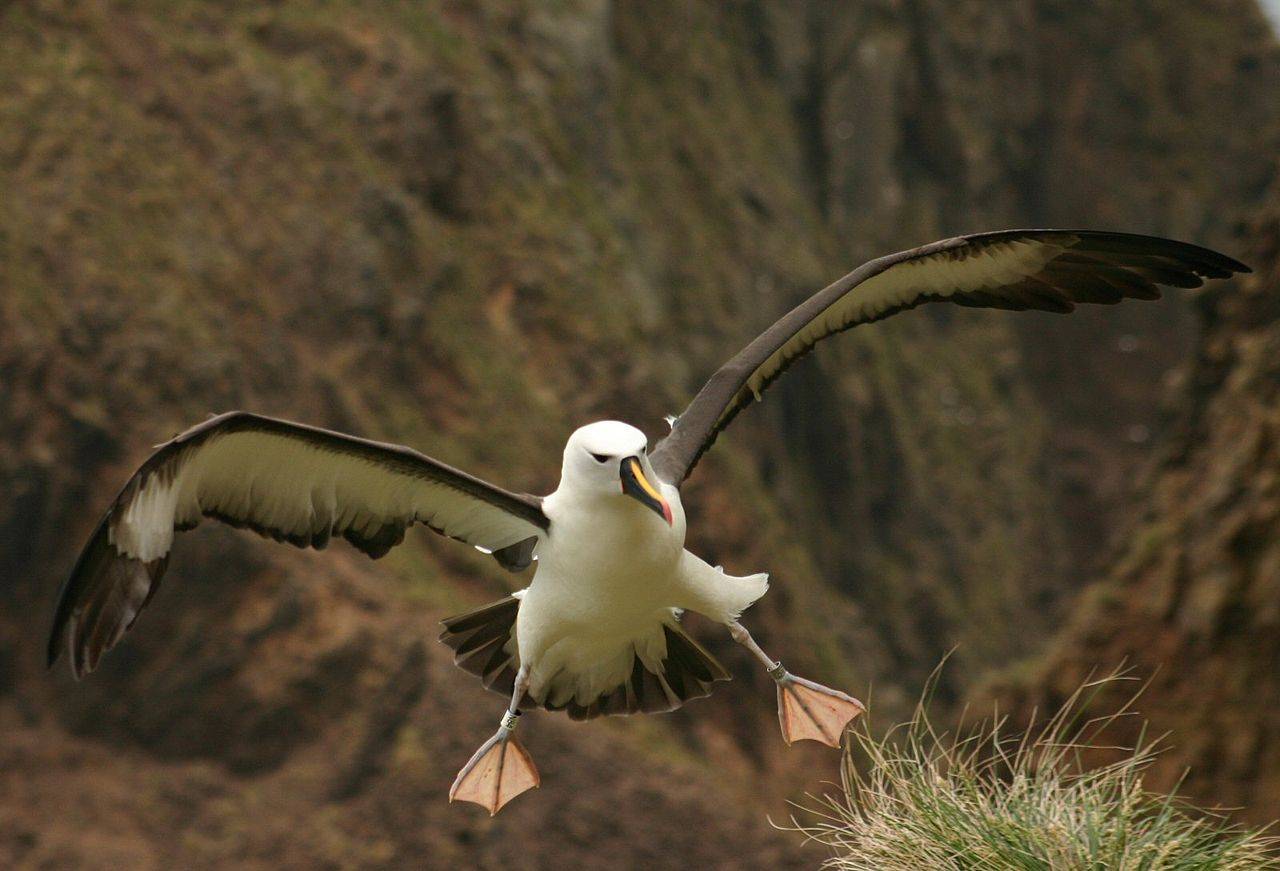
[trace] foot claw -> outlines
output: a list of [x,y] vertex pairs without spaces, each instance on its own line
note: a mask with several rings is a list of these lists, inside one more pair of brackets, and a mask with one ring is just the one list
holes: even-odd
[[480,748],[458,774],[450,790],[449,797],[450,802],[457,800],[472,802],[484,807],[493,816],[507,803],[525,791],[540,786],[540,776],[527,751],[510,730],[504,727]]
[[774,676],[778,686],[778,713],[783,737],[788,745],[798,740],[815,740],[832,747],[839,747],[845,727],[864,712],[865,708],[861,702],[844,693],[790,674],[778,665]]

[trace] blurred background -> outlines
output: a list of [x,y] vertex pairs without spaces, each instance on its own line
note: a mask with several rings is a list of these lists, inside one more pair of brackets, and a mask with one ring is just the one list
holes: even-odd
[[49,868],[290,867],[812,867],[823,854],[771,826],[838,773],[834,752],[780,742],[770,679],[713,627],[692,625],[737,679],[674,715],[574,724],[559,716],[533,716],[524,734],[545,781],[494,819],[445,800],[454,773],[492,729],[502,702],[452,665],[435,622],[528,582],[424,531],[377,563],[340,544],[316,555],[208,526],[182,538],[162,590],[133,633],[85,683],[43,670],[43,645],[56,591],[108,500],[153,446],[211,413],[240,407],[411,445],[516,490],[552,490],[565,437],[583,421],[618,416],[657,436],[713,369],[777,315],[867,258],[961,232],[1022,226],[1084,226],[1164,234],[1220,248],[1258,270],[1235,284],[1063,317],[929,308],[827,342],[721,439],[684,490],[694,551],[736,573],[771,570],[773,590],[748,616],[758,638],[800,672],[867,698],[881,727],[907,712],[942,655],[955,647],[937,694],[945,712],[996,701],[1021,718],[1122,660],[1153,681],[1139,706],[1171,743],[1152,786],[1168,787],[1191,765],[1185,792],[1259,823],[1280,817],[1280,349],[1280,47],[1258,0],[656,2],[457,0],[198,3],[7,0],[0,7],[0,866]]

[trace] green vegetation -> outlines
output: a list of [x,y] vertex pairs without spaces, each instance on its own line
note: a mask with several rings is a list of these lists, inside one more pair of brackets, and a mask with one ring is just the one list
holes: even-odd
[[1280,868],[1279,840],[1232,824],[1221,816],[1196,809],[1175,796],[1154,793],[1144,787],[1144,776],[1157,754],[1159,741],[1147,740],[1141,729],[1137,740],[1125,747],[1109,746],[1101,734],[1130,725],[1134,715],[1128,710],[1093,720],[1086,713],[1097,693],[1122,678],[1114,675],[1079,688],[1047,722],[1015,735],[1000,716],[955,734],[937,732],[925,699],[910,720],[879,738],[863,723],[856,732],[842,771],[843,794],[806,810],[819,819],[798,829],[834,851],[825,867],[840,869],[1025,869],[1135,871]]

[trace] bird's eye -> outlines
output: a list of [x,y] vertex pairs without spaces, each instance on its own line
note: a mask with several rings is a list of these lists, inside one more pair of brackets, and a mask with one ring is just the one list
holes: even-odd
[[603,464],[609,461],[611,458],[607,455],[591,453],[592,458],[597,462]]

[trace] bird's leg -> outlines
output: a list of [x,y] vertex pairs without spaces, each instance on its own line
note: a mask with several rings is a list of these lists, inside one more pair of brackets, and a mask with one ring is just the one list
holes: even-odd
[[522,665],[517,675],[510,704],[501,721],[497,732],[480,747],[456,777],[449,794],[449,801],[461,800],[479,804],[494,815],[508,802],[523,792],[540,784],[539,774],[527,751],[514,735],[520,717],[519,704],[527,689],[529,681],[527,667]]
[[778,710],[780,725],[784,739],[788,745],[797,740],[810,739],[838,748],[845,727],[865,710],[861,702],[844,693],[791,674],[762,650],[745,627],[735,620],[727,625],[734,641],[744,646],[761,661],[777,685]]

